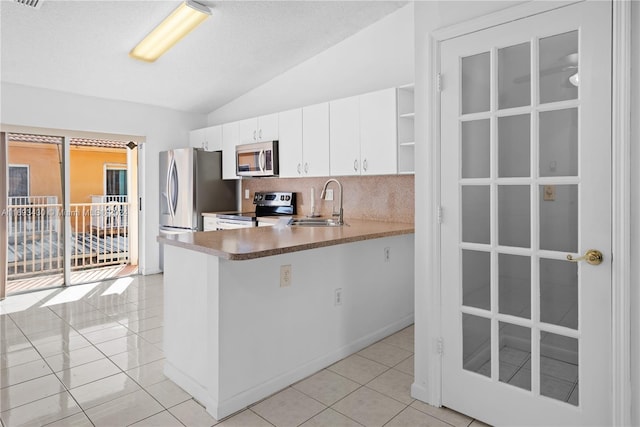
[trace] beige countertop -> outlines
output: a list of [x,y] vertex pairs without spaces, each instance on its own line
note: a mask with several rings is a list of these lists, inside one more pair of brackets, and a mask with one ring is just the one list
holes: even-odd
[[299,251],[359,241],[414,233],[414,224],[347,219],[347,225],[339,227],[311,227],[307,226],[267,227],[257,227],[227,230],[188,233],[158,237],[158,242],[204,253],[230,260],[246,260]]

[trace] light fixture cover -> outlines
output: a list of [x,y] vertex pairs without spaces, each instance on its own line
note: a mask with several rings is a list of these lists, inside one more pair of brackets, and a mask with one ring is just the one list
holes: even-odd
[[187,0],[179,6],[164,20],[156,27],[133,49],[129,53],[130,57],[148,62],[153,62],[157,59],[202,22],[211,15],[210,8],[190,0]]

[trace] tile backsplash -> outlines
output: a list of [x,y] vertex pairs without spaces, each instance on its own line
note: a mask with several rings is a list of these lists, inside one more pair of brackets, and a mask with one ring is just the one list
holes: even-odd
[[[414,175],[388,175],[387,176],[345,177],[335,177],[343,186],[343,202],[344,216],[346,220],[350,218],[409,223],[414,223]],[[257,178],[243,179],[241,183],[243,196],[242,205],[242,211],[254,211],[253,196],[256,191],[291,191],[296,193],[298,215],[309,215],[311,208],[311,188],[315,193],[315,205],[316,213],[325,216],[329,216],[334,208],[337,213],[339,202],[339,195],[338,186],[331,183],[329,188],[334,188],[334,201],[320,200],[320,193],[328,177],[320,178]],[[250,199],[244,199],[245,189],[250,191]]]

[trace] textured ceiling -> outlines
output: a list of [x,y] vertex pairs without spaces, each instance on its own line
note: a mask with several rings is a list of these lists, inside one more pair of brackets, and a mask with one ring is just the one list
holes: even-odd
[[377,21],[405,5],[405,1],[201,1],[213,8],[212,16],[154,63],[141,62],[128,57],[128,53],[149,31],[178,5],[179,1],[78,0],[74,1],[42,0],[42,7],[35,9],[15,3],[11,0],[0,0],[1,81],[103,98],[129,101],[186,111],[208,113]]

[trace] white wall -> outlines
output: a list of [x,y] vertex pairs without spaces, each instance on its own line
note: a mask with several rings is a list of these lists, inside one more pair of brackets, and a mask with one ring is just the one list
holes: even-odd
[[188,145],[188,131],[206,125],[205,115],[182,112],[134,103],[108,100],[12,84],[2,83],[0,94],[1,101],[0,122],[4,125],[12,125],[143,136],[147,140],[140,154],[140,195],[143,201],[141,213],[144,217],[145,226],[140,231],[140,262],[143,274],[150,274],[158,271],[158,245],[156,241],[158,230],[158,155],[159,151]]
[[640,250],[640,118],[640,2],[632,2],[632,42],[631,49],[632,55],[631,96],[632,100],[631,123],[631,180],[632,184],[631,189],[632,198],[631,203],[631,230],[632,234],[631,249],[631,264],[631,320],[632,328],[631,332],[632,390],[632,425],[640,425],[640,307],[640,262],[638,262]]
[[[428,93],[429,82],[425,79],[432,64],[427,63],[428,41],[429,34],[437,29],[507,8],[521,2],[492,2],[478,1],[460,2],[416,2],[415,6],[416,118],[416,218],[428,218],[431,213],[431,207],[427,205],[432,183],[430,165],[427,161],[429,157],[429,130],[426,126],[426,119],[430,113]],[[640,2],[632,2],[632,101],[631,121],[632,125],[632,156],[631,160],[632,182],[632,243],[632,260],[637,259],[640,251],[640,142],[640,97]],[[640,425],[640,342],[640,262],[631,262],[631,305],[632,415],[631,425]],[[419,339],[419,335],[426,336],[428,322],[438,322],[422,310],[416,310],[416,383],[429,391],[429,384],[425,383],[429,369],[433,373],[433,367],[427,366],[424,362],[434,347],[434,343]],[[425,305],[430,297],[426,285],[432,266],[426,263],[416,263],[416,305]],[[429,231],[427,223],[418,221],[416,225],[416,259],[428,260]]]
[[261,86],[251,91],[209,114],[208,118],[209,126],[264,114],[276,112],[389,87],[399,86],[414,82],[413,2],[312,58],[296,66]]

